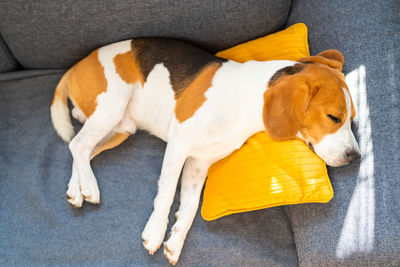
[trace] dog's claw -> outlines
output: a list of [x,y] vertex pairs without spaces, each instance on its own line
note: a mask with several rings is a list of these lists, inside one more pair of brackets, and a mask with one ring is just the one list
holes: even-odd
[[69,198],[67,197],[68,204],[75,208],[81,208],[82,206],[82,200],[76,199],[75,198],[73,199],[69,197]]
[[143,243],[143,245],[147,251],[148,251],[149,255],[155,255],[153,254],[157,251],[155,250],[153,250],[149,248],[148,247],[148,241],[144,240]]
[[154,248],[148,240],[143,238],[143,245],[146,250],[147,250],[150,255],[154,255],[156,251],[161,247],[159,246],[155,247]]
[[91,198],[92,198],[90,194],[86,194],[82,193],[83,198],[87,201],[91,200]]
[[166,253],[169,253],[172,257],[174,254],[174,252],[169,249],[165,241],[164,243],[164,248]]
[[89,187],[90,186],[82,186],[81,184],[80,193],[85,201],[86,201],[93,204],[99,204],[100,202],[100,193],[98,189],[97,185]]
[[74,194],[72,190],[69,189],[66,193],[67,200],[69,205],[76,208],[81,208],[83,200],[81,195],[79,194],[81,193],[76,194],[76,193]]

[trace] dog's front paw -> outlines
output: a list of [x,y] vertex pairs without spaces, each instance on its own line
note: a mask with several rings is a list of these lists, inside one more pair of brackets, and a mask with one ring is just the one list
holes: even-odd
[[79,208],[82,206],[83,198],[80,191],[80,186],[79,184],[74,182],[70,182],[68,186],[68,189],[66,193],[67,199],[69,204],[74,207]]
[[184,241],[177,232],[176,228],[174,227],[172,231],[169,239],[165,242],[164,243],[164,254],[165,256],[172,265],[175,265],[177,262],[181,253]]
[[165,235],[166,229],[168,222],[162,222],[162,220],[153,219],[152,216],[151,216],[146,225],[144,230],[142,234],[143,244],[143,245],[148,252],[152,255],[159,249],[161,245]]
[[175,265],[176,265],[177,261],[178,261],[180,252],[178,253],[177,253],[172,249],[169,248],[167,242],[165,242],[164,245],[164,256],[166,257],[170,264]]

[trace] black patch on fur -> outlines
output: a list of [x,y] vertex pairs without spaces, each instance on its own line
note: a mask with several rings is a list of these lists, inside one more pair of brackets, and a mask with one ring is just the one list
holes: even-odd
[[136,50],[136,59],[142,71],[144,77],[144,81],[146,81],[149,74],[156,64],[163,63],[170,73],[170,78],[173,89],[176,95],[180,94],[193,80],[204,67],[212,63],[221,64],[227,60],[216,57],[199,48],[177,40],[161,38],[141,38],[132,40],[132,47],[135,52]]
[[315,152],[313,145],[311,142],[309,142],[307,143],[310,149],[314,152]]
[[285,76],[292,75],[299,72],[304,69],[304,66],[300,64],[296,64],[293,66],[289,66],[278,70],[270,79],[268,83],[268,86],[272,86],[280,77]]

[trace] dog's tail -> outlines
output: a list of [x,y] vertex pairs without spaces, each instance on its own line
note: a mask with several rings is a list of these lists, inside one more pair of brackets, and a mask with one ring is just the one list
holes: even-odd
[[68,95],[69,79],[71,72],[70,68],[63,76],[57,86],[54,95],[50,110],[51,112],[51,117],[53,125],[56,131],[61,138],[67,143],[71,140],[74,135],[74,130],[70,117],[68,105]]

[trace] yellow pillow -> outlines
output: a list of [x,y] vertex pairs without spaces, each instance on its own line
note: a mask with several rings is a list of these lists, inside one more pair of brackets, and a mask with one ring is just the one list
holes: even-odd
[[241,44],[217,53],[216,56],[242,63],[251,60],[263,61],[276,60],[298,60],[299,58],[309,56],[309,50],[307,38],[307,29],[306,25],[302,23],[293,25],[286,29],[279,32],[268,35],[264,37]]
[[[204,220],[213,220],[229,214],[254,210],[281,205],[311,202],[328,202],[333,196],[333,191],[329,179],[325,163],[309,149],[307,145],[300,139],[284,141],[276,141],[272,139],[264,131],[251,136],[241,148],[225,158],[212,165],[209,170],[203,196],[203,202],[201,212]],[[284,30],[234,47],[218,53],[217,56],[242,62],[250,60],[257,60],[262,61],[278,59],[286,59],[295,60],[309,55],[307,39],[307,26],[300,22]]]

